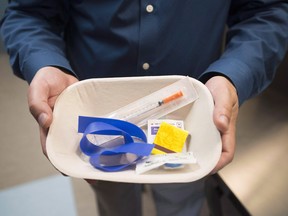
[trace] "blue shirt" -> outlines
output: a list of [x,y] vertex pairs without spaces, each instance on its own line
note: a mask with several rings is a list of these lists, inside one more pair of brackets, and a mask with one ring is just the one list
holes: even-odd
[[[1,24],[1,32],[9,54],[14,73],[30,82],[37,71],[42,67],[50,65],[62,68],[75,74],[80,80],[95,77],[143,76],[178,74],[187,75],[204,81],[216,72],[228,77],[236,87],[240,103],[263,90],[272,80],[275,70],[285,53],[288,42],[288,1],[264,0],[175,0],[69,0],[51,0],[47,1],[35,0],[16,0],[10,2]],[[223,52],[223,32],[227,32],[226,39],[227,43]]]

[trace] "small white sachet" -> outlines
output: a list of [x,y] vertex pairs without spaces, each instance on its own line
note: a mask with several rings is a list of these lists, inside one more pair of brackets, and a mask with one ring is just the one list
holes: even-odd
[[196,158],[194,156],[193,152],[187,152],[183,153],[181,152],[179,153],[173,153],[165,154],[151,155],[148,157],[140,161],[136,164],[136,174],[141,174],[153,169],[157,168],[165,164],[165,163],[174,164],[196,164],[197,162]]

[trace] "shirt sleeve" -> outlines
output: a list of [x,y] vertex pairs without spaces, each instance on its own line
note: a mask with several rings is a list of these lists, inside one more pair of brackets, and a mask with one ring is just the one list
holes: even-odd
[[52,0],[46,1],[42,0],[16,0],[14,1],[10,1],[3,18],[1,22],[1,34],[5,44],[7,44],[7,51],[10,56],[10,60],[14,73],[18,76],[30,82],[31,82],[36,72],[41,68],[45,66],[55,66],[73,72],[65,54],[65,44],[63,40],[63,30],[67,21],[65,10],[67,10],[67,5],[65,5],[65,1],[57,0]]
[[237,89],[239,100],[239,104],[264,90],[271,82],[274,76],[277,67],[285,55],[288,44],[288,1],[276,1],[266,0],[259,1],[243,0],[241,1],[232,1],[230,12],[227,23],[228,27],[227,34],[227,42],[226,47],[221,57],[216,61],[210,65],[200,78],[200,80],[209,77],[209,74],[218,73],[222,74],[230,79]]

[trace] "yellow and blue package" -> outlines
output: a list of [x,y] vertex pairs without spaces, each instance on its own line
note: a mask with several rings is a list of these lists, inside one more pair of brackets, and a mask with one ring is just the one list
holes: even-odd
[[185,130],[179,128],[165,122],[162,122],[155,137],[154,142],[153,142],[155,145],[152,151],[152,154],[164,154],[169,153],[182,152],[185,142],[189,134],[189,132]]

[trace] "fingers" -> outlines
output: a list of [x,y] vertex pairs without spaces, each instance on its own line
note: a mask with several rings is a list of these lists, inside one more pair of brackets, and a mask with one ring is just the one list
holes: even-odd
[[236,122],[238,114],[238,99],[235,87],[224,77],[218,76],[216,77],[212,77],[206,84],[212,95],[214,100],[215,106],[213,114],[213,119],[216,126],[220,132],[221,136],[222,144],[222,152],[219,161],[216,166],[211,173],[214,173],[221,169],[232,161],[234,156],[236,141]]
[[214,123],[221,132],[228,130],[232,115],[232,111],[233,107],[236,102],[237,97],[235,88],[232,85],[226,78],[217,76],[219,77],[214,77],[209,80],[206,85],[209,89],[213,97],[215,105],[213,116]]
[[34,77],[29,87],[28,92],[28,102],[30,111],[38,123],[40,127],[40,138],[43,154],[47,157],[46,145],[46,141],[48,130],[52,122],[53,115],[52,111],[54,107],[55,102],[57,98],[62,92],[64,90],[70,85],[78,81],[75,77],[60,70],[60,69],[53,67],[44,67],[39,70]]
[[43,81],[38,80],[36,76],[35,78],[30,85],[28,92],[28,99],[29,109],[31,113],[34,117],[40,126],[47,129],[50,125],[52,121],[52,109],[49,105],[48,103],[49,95],[49,86]]
[[48,130],[49,129],[44,129],[44,128],[40,126],[39,128],[40,134],[40,139],[42,150],[44,155],[48,158],[46,147],[46,141]]
[[97,181],[98,180],[88,179],[84,179],[85,181],[91,185],[95,184]]
[[[216,173],[227,165],[232,162],[234,157],[235,145],[231,144],[229,146],[231,147],[226,148],[224,152],[223,150],[222,153],[218,162],[215,167],[211,172],[211,174],[215,174]],[[225,148],[224,146],[223,149]]]
[[28,96],[28,100],[29,108],[31,113],[37,121],[40,126],[44,128],[48,128],[52,122],[52,111],[57,98],[62,92],[65,89],[70,85],[78,81],[75,77],[60,70],[60,69],[52,67],[44,67],[39,70],[34,77],[29,87]]

